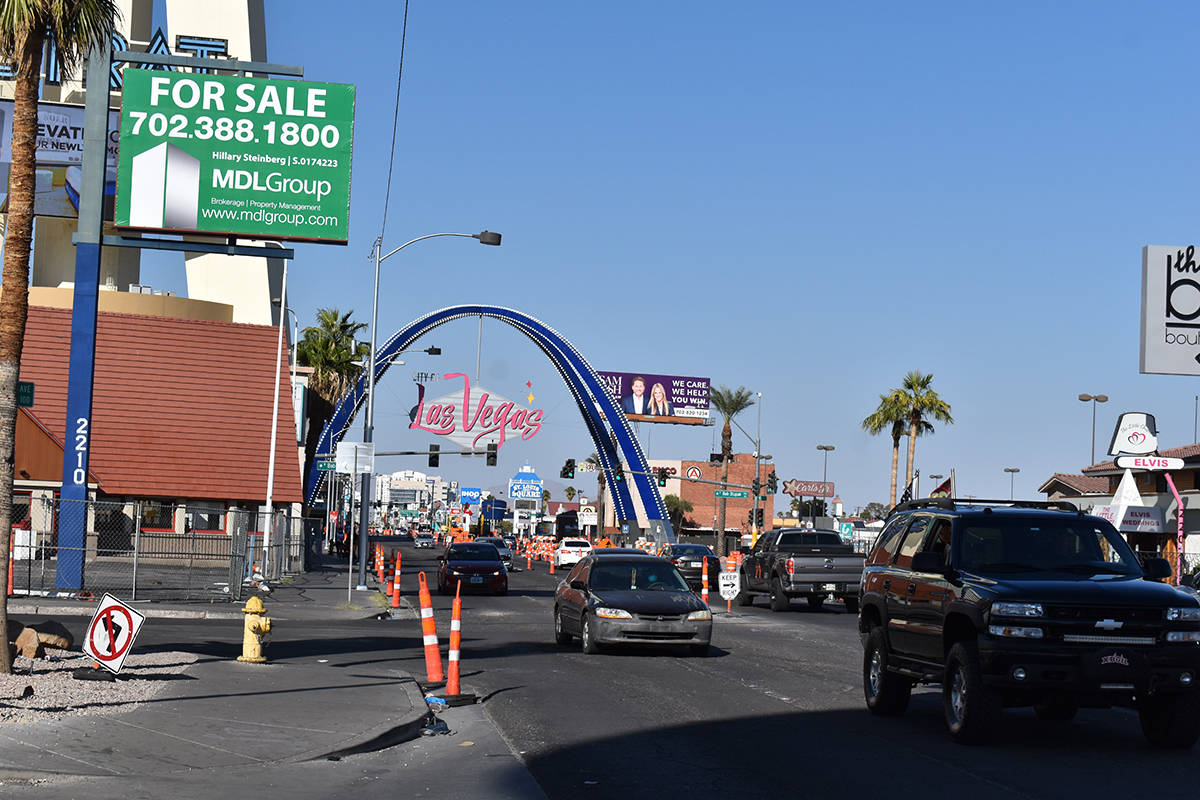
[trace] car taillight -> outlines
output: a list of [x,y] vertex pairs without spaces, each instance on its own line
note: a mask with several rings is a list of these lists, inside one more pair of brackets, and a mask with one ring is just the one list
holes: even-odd
[[789,558],[786,563],[787,573],[790,575],[794,575],[795,569],[794,562],[794,558]]

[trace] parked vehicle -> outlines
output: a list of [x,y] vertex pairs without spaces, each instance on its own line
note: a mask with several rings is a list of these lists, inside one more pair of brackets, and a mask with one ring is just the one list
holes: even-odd
[[556,589],[553,620],[556,643],[565,645],[578,635],[584,653],[595,654],[608,645],[629,644],[687,646],[693,655],[706,656],[711,642],[712,620],[711,612],[699,597],[689,589],[683,577],[671,562],[659,557],[614,548],[597,550],[580,561]]
[[739,605],[750,605],[757,594],[768,594],[772,611],[788,610],[792,597],[806,597],[809,607],[818,609],[830,595],[843,600],[847,612],[857,613],[859,606],[859,587],[865,556],[854,552],[851,546],[843,543],[838,533],[833,531],[788,528],[769,531],[762,534],[753,548],[740,548],[745,555],[741,568],[741,591],[737,599]]
[[473,541],[484,543],[489,543],[495,546],[505,567],[511,571],[512,567],[513,553],[512,549],[508,546],[503,538],[499,537],[479,537]]
[[432,533],[420,532],[414,538],[414,548],[427,548],[431,549],[435,548],[435,541]]
[[1151,557],[1143,567],[1121,535],[1106,520],[1081,513],[1068,503],[959,500],[939,498],[898,505],[871,551],[864,574],[859,626],[864,645],[864,690],[867,707],[877,715],[899,715],[906,709],[913,683],[941,683],[945,718],[951,737],[966,744],[985,741],[994,734],[1003,707],[1032,706],[1041,720],[1062,722],[1073,718],[1078,708],[1128,707],[1138,711],[1143,733],[1152,746],[1190,748],[1200,736],[1200,603],[1195,595],[1157,581],[1172,574],[1168,561]]
[[556,567],[560,569],[574,565],[591,552],[592,548],[591,543],[584,539],[563,539],[556,547],[552,556]]
[[702,588],[702,577],[704,558],[708,559],[708,577],[711,589],[715,590],[717,583],[717,577],[722,570],[721,562],[709,546],[690,543],[666,544],[659,554],[673,563],[694,591]]
[[489,543],[466,542],[450,544],[444,555],[439,556],[438,589],[443,594],[453,594],[460,583],[464,591],[475,589],[489,591],[499,595],[506,594],[508,589],[508,573],[495,546]]

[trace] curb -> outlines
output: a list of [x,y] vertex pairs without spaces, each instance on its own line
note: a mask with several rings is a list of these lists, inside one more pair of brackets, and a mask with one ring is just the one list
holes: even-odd
[[347,738],[335,750],[310,751],[282,760],[286,763],[294,763],[338,759],[347,756],[378,751],[416,738],[432,714],[425,701],[425,696],[418,685],[415,677],[408,673],[400,673],[397,682],[404,688],[413,709],[398,723],[391,722],[382,724],[360,734]]
[[[240,611],[226,610],[192,610],[165,608],[157,608],[148,605],[137,609],[146,616],[153,618],[210,619],[241,619],[243,615]],[[10,602],[7,606],[9,614],[41,615],[52,616],[93,616],[96,611],[95,607],[83,606],[44,605]]]

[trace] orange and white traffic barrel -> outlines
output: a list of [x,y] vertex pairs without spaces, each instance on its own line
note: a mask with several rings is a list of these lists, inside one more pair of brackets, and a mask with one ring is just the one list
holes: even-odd
[[425,572],[421,571],[418,576],[420,613],[422,625],[422,634],[427,674],[427,681],[431,683],[439,683],[443,681],[444,677],[430,595]]

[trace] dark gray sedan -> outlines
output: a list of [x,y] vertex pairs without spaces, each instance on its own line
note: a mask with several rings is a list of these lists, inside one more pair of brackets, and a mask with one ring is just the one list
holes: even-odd
[[584,654],[598,653],[607,645],[630,644],[687,646],[694,655],[705,656],[711,646],[712,614],[671,562],[659,557],[629,552],[606,552],[602,549],[580,561],[556,589],[554,611],[555,640],[560,644],[568,644],[574,636],[579,636]]

